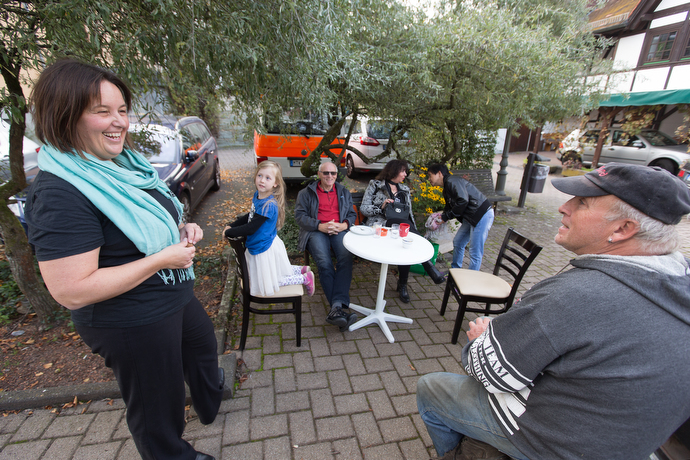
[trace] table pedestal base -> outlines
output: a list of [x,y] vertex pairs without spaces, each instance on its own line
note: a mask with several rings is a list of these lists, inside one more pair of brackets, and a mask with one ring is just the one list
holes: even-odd
[[373,323],[377,323],[390,343],[395,341],[393,336],[386,322],[396,322],[408,324],[412,324],[413,320],[408,318],[383,312],[386,302],[383,298],[387,274],[388,264],[381,264],[381,268],[379,282],[376,306],[374,310],[350,303],[350,308],[367,316],[350,326],[348,330],[353,331]]

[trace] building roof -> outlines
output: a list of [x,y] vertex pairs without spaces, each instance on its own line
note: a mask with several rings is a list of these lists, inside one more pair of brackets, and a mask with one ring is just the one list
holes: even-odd
[[608,0],[603,7],[591,12],[589,16],[589,26],[592,32],[597,33],[628,27],[633,14],[638,8],[642,8],[646,0]]

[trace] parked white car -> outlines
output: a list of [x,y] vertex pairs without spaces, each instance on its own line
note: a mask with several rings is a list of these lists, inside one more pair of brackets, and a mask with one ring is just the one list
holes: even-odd
[[[10,180],[11,174],[9,163],[9,133],[10,125],[9,120],[5,118],[4,115],[0,119],[0,184]],[[39,170],[37,162],[37,156],[40,146],[29,138],[24,137],[23,142],[24,167],[27,183],[31,183],[37,174]],[[24,209],[25,193],[24,191],[9,199],[8,207],[17,217],[26,231],[26,225],[24,217]]]
[[[658,166],[676,175],[690,159],[688,152],[688,145],[679,143],[665,133],[651,129],[645,129],[636,135],[632,135],[620,129],[613,128],[610,132],[602,147],[599,164],[614,162],[652,166]],[[557,157],[563,161],[570,158],[571,152],[580,153],[583,165],[591,165],[599,134],[599,130],[588,130],[581,134],[576,130],[564,139],[558,152]]]
[[[352,132],[348,145],[358,150],[364,155],[369,158],[373,158],[385,151],[389,140],[391,130],[395,127],[396,122],[377,119],[369,119],[365,117],[357,118],[356,124]],[[368,164],[353,152],[348,150],[345,155],[344,160],[348,178],[352,177],[358,172],[381,171],[387,162],[393,158],[390,155]],[[340,138],[344,140],[353,121],[349,117],[343,125]],[[401,140],[395,145],[400,145],[405,141]]]
[[[10,176],[9,165],[9,132],[10,126],[9,121],[3,117],[0,120],[0,178],[3,182],[9,180]],[[37,158],[37,153],[41,146],[25,136],[23,140],[24,169],[27,177],[27,183],[31,181],[38,171]]]

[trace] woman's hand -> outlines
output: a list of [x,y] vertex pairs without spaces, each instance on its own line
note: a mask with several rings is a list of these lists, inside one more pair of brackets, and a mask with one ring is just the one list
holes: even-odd
[[194,223],[189,223],[185,224],[180,224],[179,228],[180,232],[180,239],[182,242],[186,237],[187,243],[193,245],[203,239],[203,231],[199,225]]
[[131,290],[152,276],[161,269],[184,269],[192,265],[196,249],[185,237],[181,242],[167,247],[157,253],[122,265],[111,267],[99,267],[99,258],[100,248],[84,253],[39,263],[40,270],[47,288],[56,301],[70,310],[76,309],[112,298]]
[[395,201],[392,199],[386,199],[383,203],[381,207],[382,210],[385,209],[386,205],[390,203],[392,203]]
[[184,269],[188,268],[193,264],[193,260],[195,255],[196,247],[185,238],[183,238],[181,242],[177,244],[174,244],[165,248],[158,253],[163,261],[163,268],[170,269]]

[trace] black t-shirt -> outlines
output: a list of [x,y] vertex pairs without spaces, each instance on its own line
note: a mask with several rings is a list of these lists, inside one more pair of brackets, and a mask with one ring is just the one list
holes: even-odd
[[[76,187],[53,174],[41,171],[37,176],[28,193],[26,204],[26,217],[29,241],[34,247],[38,261],[48,261],[84,253],[99,248],[99,268],[119,266],[145,257],[117,226],[90,202]],[[177,311],[192,299],[194,280],[165,284],[159,274],[155,274],[135,288],[114,298],[71,311],[72,319],[75,324],[93,327],[131,327],[153,323]],[[178,213],[169,199],[155,190],[146,190],[174,216]]]

